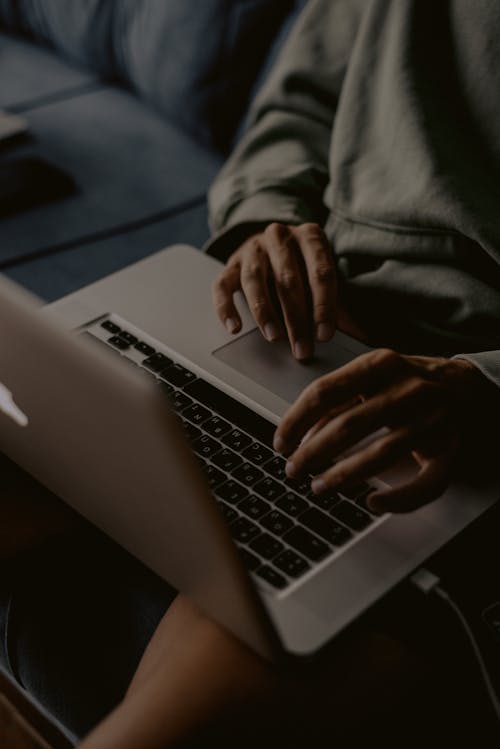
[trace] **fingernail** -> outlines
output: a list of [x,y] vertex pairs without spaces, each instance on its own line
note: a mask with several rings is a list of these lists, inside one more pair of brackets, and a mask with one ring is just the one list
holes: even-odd
[[312,491],[316,494],[320,494],[327,490],[327,486],[325,482],[323,478],[317,478],[312,481],[311,486]]
[[233,318],[227,318],[225,323],[226,327],[229,332],[229,333],[233,334],[237,331],[239,327],[239,323],[237,319]]
[[377,496],[373,496],[373,501],[370,494],[365,498],[364,503],[367,509],[373,514],[378,515],[383,515],[388,511],[384,507],[383,502],[377,500]]
[[296,472],[296,468],[293,462],[291,461],[286,462],[285,471],[286,475],[290,478],[292,478],[295,476]]
[[282,452],[284,450],[285,446],[284,440],[278,435],[276,435],[274,439],[273,444],[274,449],[278,452]]
[[316,335],[318,342],[326,342],[330,340],[334,334],[334,330],[333,326],[329,323],[321,323],[317,326]]
[[269,322],[264,325],[264,335],[267,340],[271,342],[277,340],[280,335],[278,327],[273,323]]
[[303,339],[301,339],[295,342],[294,349],[294,355],[296,359],[301,360],[309,359],[312,355],[312,347],[310,343]]

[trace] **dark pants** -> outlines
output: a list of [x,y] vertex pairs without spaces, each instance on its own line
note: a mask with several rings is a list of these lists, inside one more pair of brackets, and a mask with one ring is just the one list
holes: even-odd
[[[82,524],[82,529],[27,555],[0,573],[0,601],[1,657],[20,683],[75,735],[81,737],[121,700],[150,637],[176,593],[172,589],[100,533]],[[376,719],[386,725],[411,726],[414,737],[434,726],[433,735],[437,740],[439,723],[443,738],[455,737],[481,741],[498,733],[469,645],[452,614],[436,599],[426,599],[405,583],[374,607],[356,626],[371,632],[379,632],[402,643],[412,655],[417,668],[408,675],[408,697],[396,700],[381,682],[363,705],[354,704],[373,733]],[[500,600],[500,547],[498,540],[500,508],[429,562],[429,567],[442,576],[444,584],[463,606],[481,640],[500,687],[500,644],[481,621],[481,612],[491,601]],[[394,706],[399,702],[399,716],[394,716]]]
[[144,650],[160,619],[175,596],[175,592],[137,561],[97,531],[82,523],[82,529],[26,555],[2,570],[0,581],[0,659],[15,678],[76,736],[81,737],[118,703],[124,694]]

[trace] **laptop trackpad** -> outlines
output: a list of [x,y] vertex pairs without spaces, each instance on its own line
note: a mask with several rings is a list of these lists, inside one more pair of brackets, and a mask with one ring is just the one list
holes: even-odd
[[300,364],[292,356],[288,342],[282,341],[272,343],[266,342],[258,328],[253,330],[213,352],[214,356],[284,400],[292,403],[306,386],[315,379],[349,362],[355,357],[356,353],[337,341],[317,345],[315,358],[309,364]]

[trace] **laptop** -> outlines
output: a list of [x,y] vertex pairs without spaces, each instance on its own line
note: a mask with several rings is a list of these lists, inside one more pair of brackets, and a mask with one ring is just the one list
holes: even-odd
[[417,468],[409,461],[382,475],[319,498],[310,492],[310,480],[290,481],[284,478],[284,460],[271,449],[274,428],[303,387],[318,376],[344,364],[368,349],[363,344],[339,332],[330,343],[319,345],[314,362],[306,366],[293,360],[285,343],[265,343],[240,298],[243,326],[237,337],[230,336],[216,318],[211,301],[211,284],[220,272],[220,262],[188,246],[175,245],[43,308],[6,280],[0,282],[0,447],[7,455],[176,588],[192,597],[207,613],[264,657],[312,656],[433,553],[493,505],[500,496],[500,480],[483,477],[455,482],[439,500],[411,514],[374,517],[362,502],[371,487],[403,480]]

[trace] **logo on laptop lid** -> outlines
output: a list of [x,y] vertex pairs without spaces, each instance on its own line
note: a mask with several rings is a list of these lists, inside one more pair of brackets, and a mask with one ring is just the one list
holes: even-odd
[[12,393],[0,382],[0,412],[1,412],[10,418],[18,425],[25,428],[28,424],[28,417],[17,405],[14,400]]

